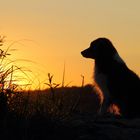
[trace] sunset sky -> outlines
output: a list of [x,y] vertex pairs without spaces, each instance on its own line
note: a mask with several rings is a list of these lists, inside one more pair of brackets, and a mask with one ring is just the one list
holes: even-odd
[[85,84],[92,83],[93,67],[93,60],[83,58],[80,53],[82,50],[88,47],[91,41],[99,37],[106,37],[110,39],[116,47],[122,57],[130,68],[140,75],[140,0],[115,0],[117,1],[109,0],[3,0],[0,4],[1,4],[0,13],[1,20],[0,21],[0,34],[6,36],[5,48],[13,42],[15,42],[11,47],[18,50],[11,52],[10,60],[14,60],[25,59],[30,61],[16,61],[15,63],[20,66],[24,66],[33,71],[32,74],[35,76],[31,76],[32,78],[37,76],[36,82],[44,82],[43,80],[47,79],[47,73],[50,73],[54,75],[54,80],[57,84],[62,82],[63,67],[65,62],[66,73],[65,74],[65,84],[67,84],[71,81],[70,86],[75,85],[81,85],[81,74],[85,76]]

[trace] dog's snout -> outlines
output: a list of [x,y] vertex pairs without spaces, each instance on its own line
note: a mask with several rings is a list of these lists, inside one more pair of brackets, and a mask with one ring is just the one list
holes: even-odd
[[90,58],[95,59],[94,52],[91,52],[93,51],[89,48],[87,49],[86,49],[81,52],[82,56],[86,58]]
[[81,53],[83,57],[87,57],[87,50],[83,50]]
[[82,50],[81,55],[84,56],[84,51],[83,52]]

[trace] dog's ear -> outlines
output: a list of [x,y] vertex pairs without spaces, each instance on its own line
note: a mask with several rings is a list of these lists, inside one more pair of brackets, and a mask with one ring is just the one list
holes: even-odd
[[96,53],[100,55],[98,56],[101,56],[107,58],[107,57],[110,58],[114,56],[117,52],[116,48],[114,46],[110,40],[106,38],[100,38],[96,40],[96,44],[99,46],[97,46],[98,48],[98,52]]

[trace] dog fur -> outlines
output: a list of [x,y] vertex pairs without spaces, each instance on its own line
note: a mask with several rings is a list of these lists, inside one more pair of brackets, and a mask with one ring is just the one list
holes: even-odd
[[140,117],[140,80],[138,76],[131,70],[129,69],[123,60],[119,55],[117,51],[110,40],[106,38],[99,38],[91,42],[91,43],[89,48],[81,52],[81,53],[84,57],[93,59],[95,60],[94,75],[94,79],[97,84],[102,92],[102,93],[104,97],[102,106],[102,110],[106,110],[106,112],[110,104],[114,103],[115,104],[120,108],[120,112],[122,116],[130,118],[135,117]]

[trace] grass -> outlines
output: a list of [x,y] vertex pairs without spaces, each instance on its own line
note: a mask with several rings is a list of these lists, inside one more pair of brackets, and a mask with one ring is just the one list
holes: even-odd
[[[52,100],[52,91],[51,89],[47,89],[42,91],[26,91],[17,93],[10,101],[8,105],[8,109],[7,113],[1,121],[1,128],[3,132],[1,135],[5,138],[10,139],[12,138],[17,139],[24,139],[28,140],[33,139],[52,139],[52,137],[58,138],[56,137],[58,136],[61,138],[69,137],[73,133],[75,133],[74,130],[70,130],[74,127],[75,127],[75,123],[69,126],[67,126],[71,121],[72,119],[77,117],[80,116],[86,115],[90,117],[95,115],[98,109],[99,104],[97,96],[93,93],[92,88],[91,86],[88,86],[84,87],[64,87],[56,88],[54,93],[54,97]],[[74,135],[71,137],[76,137]],[[80,126],[79,129],[81,129]]]

